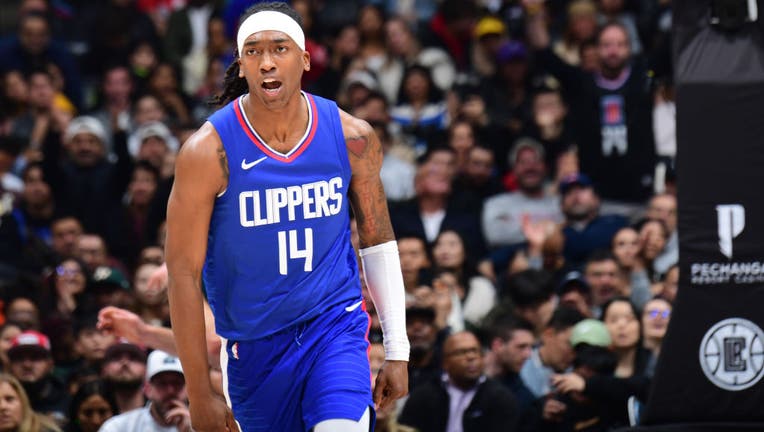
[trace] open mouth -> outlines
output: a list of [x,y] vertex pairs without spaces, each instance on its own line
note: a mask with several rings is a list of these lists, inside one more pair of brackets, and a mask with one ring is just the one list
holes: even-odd
[[266,79],[261,85],[261,86],[265,91],[265,92],[270,94],[274,94],[278,93],[278,92],[282,86],[282,82],[277,80],[270,79]]

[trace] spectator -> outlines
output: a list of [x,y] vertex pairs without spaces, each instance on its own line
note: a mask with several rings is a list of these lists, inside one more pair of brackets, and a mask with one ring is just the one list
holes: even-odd
[[524,364],[531,356],[535,339],[533,326],[528,321],[505,318],[493,326],[493,333],[490,348],[496,363],[496,373],[494,377],[513,393],[517,403],[518,412],[522,413],[535,399],[533,395],[520,377],[520,372]]
[[24,389],[17,379],[3,372],[0,376],[0,398],[3,402],[1,409],[3,413],[3,422],[0,423],[5,430],[16,432],[60,432],[61,430],[54,422],[45,416],[37,413],[31,405],[27,395]]
[[596,317],[600,317],[602,312],[602,306],[611,299],[617,296],[622,295],[625,290],[626,281],[615,257],[610,253],[606,251],[598,251],[591,255],[584,268],[584,277],[591,290],[592,316]]
[[86,315],[76,321],[74,336],[74,351],[79,358],[79,362],[74,369],[79,371],[88,370],[99,374],[105,356],[106,350],[115,343],[115,339],[113,335],[107,332],[97,328],[97,317],[94,315]]
[[513,430],[517,414],[517,410],[514,396],[498,382],[483,375],[483,355],[481,346],[476,336],[469,332],[460,332],[449,336],[444,345],[444,353],[443,367],[445,374],[440,380],[428,382],[412,392],[404,407],[399,420],[402,424],[412,426],[422,432],[434,432],[447,430],[480,431],[500,431]]
[[434,84],[430,71],[427,67],[419,65],[412,65],[407,68],[403,75],[397,99],[398,105],[391,109],[391,120],[399,125],[406,140],[419,154],[423,153],[430,143],[435,142],[443,135],[449,121],[446,104],[441,92]]
[[357,57],[360,47],[360,36],[358,28],[354,25],[348,24],[342,27],[337,33],[330,48],[331,56],[326,70],[316,82],[313,91],[320,95],[327,97],[333,97],[339,93],[340,83],[345,76],[352,61]]
[[149,279],[154,272],[160,267],[155,264],[146,263],[136,268],[133,286],[136,298],[136,308],[139,315],[145,323],[156,326],[169,325],[170,318],[166,287],[153,285],[149,283]]
[[159,55],[158,50],[153,43],[145,39],[137,39],[131,43],[130,52],[128,58],[129,69],[132,77],[135,89],[133,93],[137,95],[145,94],[147,85],[147,81],[149,76],[159,62]]
[[22,331],[21,327],[14,322],[6,321],[0,328],[0,362],[3,370],[5,371],[9,370],[10,362],[7,353],[11,346],[13,341]]
[[[483,203],[490,198],[500,194],[504,189],[496,175],[496,169],[493,151],[489,148],[482,145],[474,145],[466,152],[463,170],[458,175],[452,186],[455,201],[461,203],[462,207],[475,213],[478,218],[482,219]],[[458,122],[457,125],[466,130],[467,122]],[[456,128],[452,128],[452,137],[456,132]],[[469,130],[472,134],[472,126],[470,125]]]
[[464,210],[453,201],[451,183],[454,172],[454,158],[453,151],[447,147],[438,147],[430,150],[424,157],[424,161],[418,168],[415,180],[416,197],[411,200],[390,206],[391,220],[397,236],[415,236],[425,238],[428,243],[434,242],[439,233],[449,229],[459,232],[468,241],[466,245],[469,256],[480,256],[483,252],[483,244],[480,232],[480,221],[475,218],[473,214]]
[[207,49],[208,43],[208,24],[213,14],[218,13],[215,9],[214,2],[206,0],[189,0],[184,7],[173,12],[169,17],[163,39],[164,49],[164,57],[176,68],[181,71],[183,78],[182,88],[185,93],[191,95],[196,93],[200,87],[206,66],[209,61]]
[[39,308],[33,300],[28,297],[21,295],[7,301],[4,305],[4,316],[7,321],[15,323],[23,330],[40,330],[40,315]]
[[22,177],[24,181],[22,194],[11,214],[12,218],[3,221],[7,226],[7,230],[0,230],[4,235],[0,239],[0,243],[13,246],[5,261],[15,262],[15,267],[24,272],[33,275],[38,275],[54,264],[56,258],[50,247],[52,242],[51,225],[54,216],[55,204],[52,198],[50,185],[45,181],[41,167],[39,163],[35,162],[27,165],[22,172]]
[[62,216],[54,219],[51,223],[51,245],[53,250],[58,256],[63,258],[75,256],[78,240],[83,233],[83,229],[82,225],[76,217],[70,216]]
[[86,69],[102,75],[104,65],[115,64],[128,58],[132,42],[138,40],[148,40],[152,45],[157,46],[159,42],[158,32],[148,16],[135,7],[133,3],[120,0],[108,0],[103,2],[99,2],[96,7],[83,9],[84,26],[87,30],[89,51],[87,57]]
[[358,27],[361,39],[361,44],[358,58],[363,61],[366,67],[372,70],[376,70],[385,59],[385,36],[384,29],[385,19],[383,10],[374,4],[367,4],[360,9],[357,20]]
[[145,403],[144,396],[142,392],[146,370],[146,353],[136,345],[128,342],[117,341],[106,350],[102,364],[101,375],[109,391],[113,393],[116,401],[117,411],[114,413],[123,413],[143,407]]
[[[101,86],[102,98],[100,106],[92,115],[100,121],[107,137],[113,136],[115,130],[128,130],[132,121],[131,117],[132,109],[132,96],[135,89],[132,76],[128,67],[122,64],[116,64],[107,68],[104,73]],[[110,139],[107,145],[110,151],[114,147]]]
[[626,378],[634,376],[651,376],[654,365],[654,359],[650,352],[642,347],[642,333],[641,316],[632,302],[622,297],[615,297],[604,305],[602,319],[611,335],[612,347],[618,358],[618,363],[614,373],[616,377]]
[[129,180],[129,174],[132,169],[132,162],[127,153],[125,135],[121,132],[114,134],[116,162],[112,162],[107,158],[106,147],[107,136],[99,121],[93,117],[81,116],[71,122],[65,132],[63,141],[68,158],[59,165],[60,145],[51,139],[47,141],[44,150],[46,157],[44,162],[45,170],[45,178],[51,183],[57,205],[62,213],[73,215],[79,219],[86,230],[103,236],[107,243],[118,236],[111,222],[119,208],[120,201]]
[[456,70],[461,71],[469,70],[471,57],[470,52],[473,34],[473,30],[477,16],[477,7],[473,1],[455,0],[446,0],[441,2],[435,14],[431,18],[421,39],[424,46],[433,46],[445,50],[452,57]]
[[575,325],[571,334],[571,344],[576,352],[572,372],[564,375],[556,375],[553,379],[557,393],[552,398],[545,401],[539,400],[535,408],[538,412],[541,401],[540,414],[536,413],[535,420],[540,423],[525,425],[524,430],[542,431],[566,431],[578,429],[588,431],[608,430],[617,425],[617,414],[624,410],[618,402],[593,399],[582,390],[570,388],[571,381],[587,383],[601,377],[606,378],[612,375],[616,362],[615,356],[608,348],[611,342],[609,334],[604,325],[598,320],[586,319]]
[[54,365],[51,353],[51,346],[48,337],[36,331],[29,330],[21,333],[14,338],[8,353],[10,364],[10,372],[22,385],[34,410],[44,415],[48,416],[58,424],[62,425],[66,423],[69,405],[69,395],[63,383],[52,375]]
[[474,263],[472,263],[462,236],[455,230],[443,230],[437,237],[433,246],[432,253],[435,266],[453,272],[457,279],[458,285],[461,289],[457,291],[458,296],[465,321],[473,325],[480,325],[483,319],[496,304],[496,291],[491,281],[478,273]]
[[573,123],[577,125],[577,137],[582,171],[591,174],[604,199],[616,203],[613,207],[628,215],[634,214],[649,195],[652,186],[655,157],[652,130],[652,100],[647,69],[641,62],[631,60],[634,51],[629,45],[636,42],[622,23],[609,22],[600,29],[596,39],[600,70],[592,74],[565,63],[549,49],[550,40],[544,17],[543,6],[539,0],[525,0],[530,16],[527,23],[529,42],[537,50],[536,57],[539,65],[559,80],[570,104]]
[[81,107],[82,91],[79,72],[73,57],[61,43],[51,37],[50,23],[45,15],[38,12],[29,12],[19,18],[17,35],[8,39],[0,47],[0,56],[3,60],[2,69],[7,70],[19,70],[28,75],[33,71],[42,69],[47,63],[53,63],[59,68],[66,79],[65,86],[65,92],[67,96],[77,107]]
[[535,335],[540,336],[552,317],[557,303],[557,299],[554,292],[554,281],[550,274],[544,271],[529,269],[517,273],[507,277],[502,294],[513,307],[513,314],[533,325]]
[[617,231],[613,238],[612,245],[612,252],[622,270],[626,275],[630,289],[630,297],[638,308],[642,308],[647,300],[651,297],[651,276],[652,272],[648,272],[646,266],[646,258],[643,250],[644,240],[640,240],[640,235],[634,228],[628,227],[624,227]]
[[623,0],[598,0],[600,14],[598,18],[601,24],[605,24],[609,22],[617,22],[627,31],[630,50],[632,54],[637,55],[642,52],[642,45],[637,26],[637,18],[630,12],[626,8],[626,2]]
[[[68,258],[63,260],[56,266],[48,284],[49,290],[39,300],[41,311],[47,321],[58,318],[71,318],[74,313],[83,302],[88,286],[90,272],[83,262],[74,258]],[[80,308],[79,312],[83,312]]]
[[545,154],[543,147],[537,142],[531,139],[521,139],[516,142],[511,152],[509,161],[516,179],[518,188],[517,192],[509,192],[492,197],[486,200],[483,209],[483,224],[485,238],[488,245],[494,248],[505,246],[516,246],[526,241],[522,230],[524,216],[534,223],[545,221],[560,222],[562,218],[559,201],[556,197],[546,193],[544,189],[544,183],[546,175],[546,167],[544,162]]
[[157,349],[150,354],[147,361],[145,394],[149,402],[147,406],[118,415],[108,420],[99,431],[106,432],[130,432],[171,431],[188,432],[192,431],[184,378],[182,369],[179,359]]
[[388,57],[383,65],[376,71],[379,77],[381,90],[391,102],[397,102],[398,94],[405,68],[417,64],[427,67],[431,72],[433,83],[440,91],[445,92],[452,88],[456,75],[454,64],[448,53],[439,47],[429,46],[422,46],[421,42],[417,39],[411,26],[401,16],[393,16],[387,20],[385,24],[386,42]]
[[132,307],[133,303],[133,298],[130,291],[130,284],[124,273],[115,267],[101,266],[96,268],[92,274],[93,281],[92,286],[92,291],[94,298],[95,308],[99,310],[104,307],[109,306],[114,306],[124,308]]
[[117,406],[113,396],[108,390],[103,381],[97,380],[83,384],[72,398],[69,417],[70,422],[66,430],[68,432],[97,432],[104,422],[116,414],[117,410]]
[[575,356],[570,341],[570,336],[574,325],[584,318],[577,310],[560,307],[556,310],[542,332],[540,337],[541,345],[534,348],[530,357],[524,364],[520,372],[521,379],[536,398],[543,397],[551,392],[551,378],[553,374],[565,372],[570,366]]
[[581,65],[580,50],[582,43],[595,37],[597,29],[597,6],[590,0],[576,0],[569,3],[567,9],[567,24],[562,37],[553,44],[553,50],[556,55],[568,64],[574,66]]
[[[20,150],[27,154],[33,154],[40,151],[42,145],[46,135],[54,126],[55,89],[53,83],[53,76],[43,68],[30,71],[27,76],[28,96],[27,108],[10,126],[9,135],[23,140],[26,144]],[[41,157],[38,153],[35,158]]]
[[581,272],[577,271],[571,271],[564,275],[557,289],[557,293],[560,305],[566,307],[578,310],[585,318],[592,318],[591,303],[591,289]]
[[657,286],[660,291],[655,293],[666,299],[668,301],[673,304],[675,302],[678,288],[679,274],[679,268],[677,263],[669,268],[665,275],[661,284]]
[[457,175],[463,174],[466,168],[468,152],[476,145],[476,138],[472,124],[464,119],[456,119],[448,125],[447,136],[448,145],[454,150],[455,158],[455,169]]
[[86,233],[79,236],[75,251],[75,256],[85,264],[88,272],[92,274],[98,267],[109,265],[112,261],[107,250],[106,244],[101,236],[97,234],[90,234]]
[[115,245],[118,256],[129,268],[134,268],[136,261],[141,250],[146,244],[156,241],[156,233],[148,231],[148,220],[152,205],[160,180],[159,170],[147,160],[139,160],[135,165],[126,194],[126,201],[123,205],[121,218],[115,221],[115,225],[120,225],[122,235],[119,243]]
[[613,237],[618,230],[627,224],[626,218],[618,215],[600,215],[600,199],[590,178],[584,174],[575,174],[562,179],[559,186],[559,190],[561,197],[561,206],[565,219],[563,231],[565,238],[564,254],[567,264],[574,268],[580,266],[595,250],[609,248]]
[[168,113],[170,121],[175,124],[187,124],[191,122],[190,108],[191,104],[187,96],[182,92],[179,72],[175,67],[168,63],[159,63],[149,76],[147,83],[147,91],[158,99],[162,105],[163,109]]
[[506,25],[499,18],[489,15],[481,18],[477,23],[474,30],[474,40],[472,54],[472,64],[478,76],[485,78],[493,76],[496,72],[495,61],[499,49],[507,37],[507,32]]
[[641,327],[633,305],[625,298],[615,298],[605,309],[605,325],[612,341],[611,349],[615,355],[616,362],[613,374],[601,374],[585,377],[581,374],[575,373],[554,377],[554,384],[560,393],[580,393],[601,405],[600,409],[607,414],[604,418],[610,425],[604,425],[613,429],[629,425],[629,415],[627,409],[627,400],[633,396],[642,401],[646,400],[650,382],[650,376],[654,360],[646,349],[639,344]]
[[644,309],[642,316],[642,324],[643,344],[645,348],[649,350],[657,360],[660,353],[661,346],[667,330],[672,311],[672,305],[666,299],[659,297],[655,297],[646,303]]
[[[535,139],[542,144],[546,154],[545,161],[557,185],[565,175],[579,172],[575,141],[573,134],[574,128],[570,125],[568,108],[564,100],[558,83],[554,78],[548,77],[544,82],[534,89],[531,99],[531,118],[526,127],[525,134]],[[570,168],[562,166],[571,156],[575,156],[575,165]]]
[[677,205],[676,196],[668,193],[664,193],[655,195],[649,200],[646,217],[650,219],[656,219],[663,222],[669,234],[668,239],[663,249],[653,262],[653,269],[658,275],[662,275],[666,273],[670,267],[678,262],[678,249],[679,245],[678,241],[677,224]]
[[427,248],[425,240],[419,237],[411,236],[398,236],[397,242],[398,246],[401,264],[401,268],[404,280],[404,286],[406,291],[407,305],[413,302],[414,291],[421,283],[421,275],[422,271],[430,267],[431,263],[427,252]]
[[2,100],[3,106],[0,110],[0,130],[7,132],[18,118],[23,115],[27,108],[28,101],[28,87],[23,73],[17,69],[10,69],[1,74],[2,78],[0,90],[0,100]]
[[[646,219],[637,223],[636,227],[639,229],[639,237],[641,245],[641,257],[645,264],[646,271],[652,283],[659,280],[660,276],[654,269],[654,262],[664,251],[670,235],[667,227],[663,221],[659,219]],[[642,305],[636,304],[639,308]]]
[[494,124],[507,129],[515,136],[525,128],[530,118],[530,61],[527,48],[522,42],[514,40],[505,42],[500,46],[496,54],[496,73],[490,80],[486,81],[483,90],[483,97],[489,117]]
[[407,334],[411,347],[408,367],[409,377],[409,388],[410,392],[419,386],[440,376],[441,372],[441,351],[438,342],[439,337],[435,322],[436,314],[433,308],[410,307],[406,311],[406,318]]

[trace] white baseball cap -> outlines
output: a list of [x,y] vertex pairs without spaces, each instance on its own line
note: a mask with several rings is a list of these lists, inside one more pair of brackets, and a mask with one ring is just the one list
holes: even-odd
[[183,374],[181,363],[178,357],[173,356],[163,351],[158,350],[154,350],[149,355],[147,360],[146,379],[148,381],[156,375],[163,372],[175,372]]
[[97,137],[99,141],[103,144],[107,142],[107,137],[105,129],[99,120],[91,116],[80,116],[75,118],[70,122],[64,135],[64,141],[69,142],[75,136],[79,134],[86,133],[91,134]]

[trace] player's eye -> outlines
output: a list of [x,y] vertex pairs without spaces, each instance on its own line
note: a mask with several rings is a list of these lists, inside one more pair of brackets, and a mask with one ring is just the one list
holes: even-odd
[[285,46],[279,46],[276,48],[276,52],[281,53],[283,53],[287,51],[287,47]]

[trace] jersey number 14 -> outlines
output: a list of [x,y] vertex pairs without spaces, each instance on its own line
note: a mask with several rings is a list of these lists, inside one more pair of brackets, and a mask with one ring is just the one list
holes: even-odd
[[281,231],[278,232],[279,253],[279,273],[282,275],[288,275],[288,259],[304,259],[304,271],[308,272],[312,271],[313,250],[313,233],[311,228],[305,228],[304,231],[305,234],[304,249],[299,249],[297,230]]

